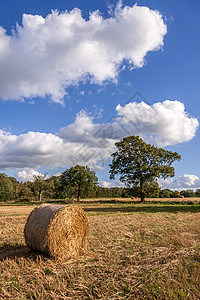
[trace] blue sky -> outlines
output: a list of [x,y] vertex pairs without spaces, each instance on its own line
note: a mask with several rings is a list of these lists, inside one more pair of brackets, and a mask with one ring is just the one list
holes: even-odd
[[175,163],[176,177],[161,183],[163,187],[176,188],[200,188],[199,149],[200,144],[198,127],[200,110],[199,97],[200,57],[200,46],[199,39],[200,21],[199,16],[200,2],[196,0],[166,1],[155,0],[137,1],[137,7],[135,1],[46,1],[12,0],[0,4],[0,143],[0,171],[16,177],[20,180],[31,179],[33,174],[47,172],[51,175],[62,171],[75,163],[86,164],[95,169],[103,186],[110,186],[108,168],[110,154],[115,150],[114,143],[128,134],[139,134],[146,141],[182,154],[182,161]]

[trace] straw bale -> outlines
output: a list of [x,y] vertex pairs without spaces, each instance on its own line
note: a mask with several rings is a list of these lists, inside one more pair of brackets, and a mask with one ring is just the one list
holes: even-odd
[[57,258],[69,258],[77,256],[82,255],[86,252],[87,244],[87,239],[89,231],[89,224],[87,216],[85,212],[77,205],[69,205],[65,206],[61,205],[46,204],[42,204],[34,209],[29,216],[24,230],[25,240],[28,247],[32,250],[42,252],[52,257]]

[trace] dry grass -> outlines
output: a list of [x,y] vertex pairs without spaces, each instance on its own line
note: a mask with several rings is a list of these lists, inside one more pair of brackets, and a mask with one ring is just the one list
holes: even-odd
[[172,206],[135,205],[93,204],[85,204],[90,223],[89,253],[86,257],[75,260],[60,262],[29,251],[24,242],[23,231],[26,219],[33,207],[0,207],[0,299],[200,299],[200,206]]
[[[172,203],[199,203],[200,205],[200,197],[186,197],[184,198],[145,198],[145,202],[148,203],[155,203],[153,202],[160,203],[167,203],[165,202]],[[140,202],[140,198],[136,197],[138,198],[109,198],[103,197],[105,198],[84,199],[81,199],[81,203],[104,203],[108,202],[125,203],[138,203]]]

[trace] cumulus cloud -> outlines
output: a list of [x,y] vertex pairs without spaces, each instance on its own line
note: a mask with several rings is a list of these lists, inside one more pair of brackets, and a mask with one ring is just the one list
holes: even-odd
[[120,187],[124,187],[124,183],[120,182],[121,181],[113,182],[105,181],[101,181],[101,186],[105,188]]
[[116,109],[120,117],[118,121],[125,126],[128,131],[137,133],[143,137],[145,141],[161,146],[173,145],[187,141],[191,140],[195,136],[199,123],[197,119],[190,116],[185,110],[184,104],[179,101],[171,101],[167,100],[165,101],[156,103],[152,105],[149,105],[143,102],[139,103],[133,102],[128,104],[124,106],[118,105]]
[[116,150],[115,143],[128,135],[140,135],[146,142],[150,142],[159,146],[172,145],[190,140],[194,137],[199,124],[197,119],[192,117],[186,112],[183,104],[178,101],[166,101],[156,103],[150,106],[144,103],[131,103],[127,104],[123,107],[119,105],[116,108],[117,116],[113,121],[102,124],[96,123],[92,116],[88,115],[85,111],[81,111],[76,117],[74,122],[60,129],[56,134],[36,132],[30,132],[23,134],[17,136],[7,132],[0,130],[0,170],[13,169],[21,169],[25,168],[36,169],[42,166],[51,168],[62,167],[64,168],[75,164],[86,165],[92,168],[102,169],[110,158],[110,155]]
[[54,11],[45,18],[38,15],[31,15],[24,14],[22,18],[22,25],[17,25],[15,30],[13,30],[12,35],[8,35],[4,29],[0,26],[0,94],[3,100],[30,98],[38,96],[43,97],[49,95],[52,100],[56,102],[61,102],[66,92],[67,87],[87,80],[93,83],[100,83],[111,80],[115,81],[119,73],[121,64],[126,61],[130,68],[141,67],[143,66],[146,54],[150,51],[159,50],[163,45],[163,41],[164,37],[167,32],[167,28],[160,13],[147,7],[141,7],[136,5],[123,7],[118,5],[112,17],[106,19],[102,17],[99,11],[95,11],[91,13],[88,20],[83,18],[80,10],[76,8],[71,11],[66,11],[62,13]]
[[198,176],[191,174],[185,174],[182,176],[177,177],[179,178],[162,179],[159,180],[159,182],[160,186],[164,189],[180,190],[187,189],[199,189],[200,187],[200,179]]
[[38,172],[35,170],[23,170],[18,172],[17,172],[16,176],[18,180],[23,181],[34,181],[35,177],[34,179],[34,176],[45,176],[39,172]]
[[97,145],[101,141],[107,142],[112,140],[117,141],[129,135],[139,135],[147,142],[160,146],[173,145],[191,140],[195,135],[199,125],[199,121],[195,117],[191,117],[185,110],[184,104],[179,101],[171,101],[168,100],[150,105],[143,102],[138,103],[134,101],[123,106],[119,105],[116,108],[118,116],[111,122],[103,124],[95,124],[92,118],[83,111],[79,113],[74,123],[61,129],[58,134],[64,140],[72,140],[78,142],[83,142],[87,141],[92,146]]

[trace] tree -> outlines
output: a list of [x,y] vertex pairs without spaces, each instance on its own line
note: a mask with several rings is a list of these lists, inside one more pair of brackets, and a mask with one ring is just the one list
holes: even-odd
[[59,174],[58,176],[53,175],[53,176],[49,177],[51,178],[46,179],[46,181],[45,182],[49,184],[50,188],[47,190],[45,190],[44,196],[48,198],[56,199],[61,198],[60,195],[60,178]]
[[[160,188],[160,187],[157,181],[156,180],[152,182],[146,182],[144,185],[144,197],[147,198],[159,198]],[[131,188],[124,188],[121,196],[127,198],[136,198],[140,197],[140,187],[138,186],[134,186]]]
[[164,189],[160,191],[159,196],[161,198],[170,198],[172,193],[173,192],[169,189]]
[[34,175],[33,190],[36,190],[38,193],[38,201],[41,201],[42,199],[42,192],[45,190],[49,189],[51,185],[46,179],[45,181],[45,179],[47,175],[47,174],[43,175]]
[[32,199],[34,195],[33,194],[33,183],[29,181],[25,181],[27,182],[22,182],[18,184],[17,191],[17,199],[18,197],[20,201],[31,201],[31,199]]
[[196,192],[196,197],[200,197],[200,189],[197,189]]
[[125,183],[127,187],[134,186],[139,186],[140,190],[140,194],[141,202],[144,202],[144,188],[145,184],[149,183],[153,183],[157,178],[163,177],[164,179],[168,177],[173,177],[175,174],[174,168],[170,165],[176,160],[180,160],[181,156],[176,152],[168,151],[162,148],[159,148],[150,144],[145,143],[139,136],[128,136],[121,141],[115,144],[118,149],[115,153],[112,154],[112,162],[110,165],[110,179],[114,179],[117,174],[121,175],[120,176],[120,181]]
[[152,181],[154,182],[147,182],[144,186],[144,197],[149,198],[159,198],[160,187],[157,181],[157,180]]
[[13,200],[15,197],[15,185],[13,185],[12,179],[5,174],[4,173],[0,173],[0,201],[6,201]]
[[170,194],[170,198],[180,198],[181,196],[180,192],[176,190],[177,191],[172,191],[171,196]]
[[9,176],[8,177],[8,178],[11,182],[12,183],[12,187],[14,190],[14,196],[13,194],[15,200],[17,197],[17,190],[19,183],[19,182],[15,177]]
[[185,190],[183,190],[179,193],[183,196],[186,197],[195,197],[196,195],[196,194],[193,190],[189,189]]
[[79,201],[81,196],[86,193],[95,188],[98,182],[98,178],[96,177],[95,172],[90,170],[87,166],[83,166],[77,165],[73,167],[70,167],[72,168],[66,170],[61,174],[60,178],[61,186],[65,189],[70,190],[70,194],[73,195],[73,194],[77,197],[77,201]]

